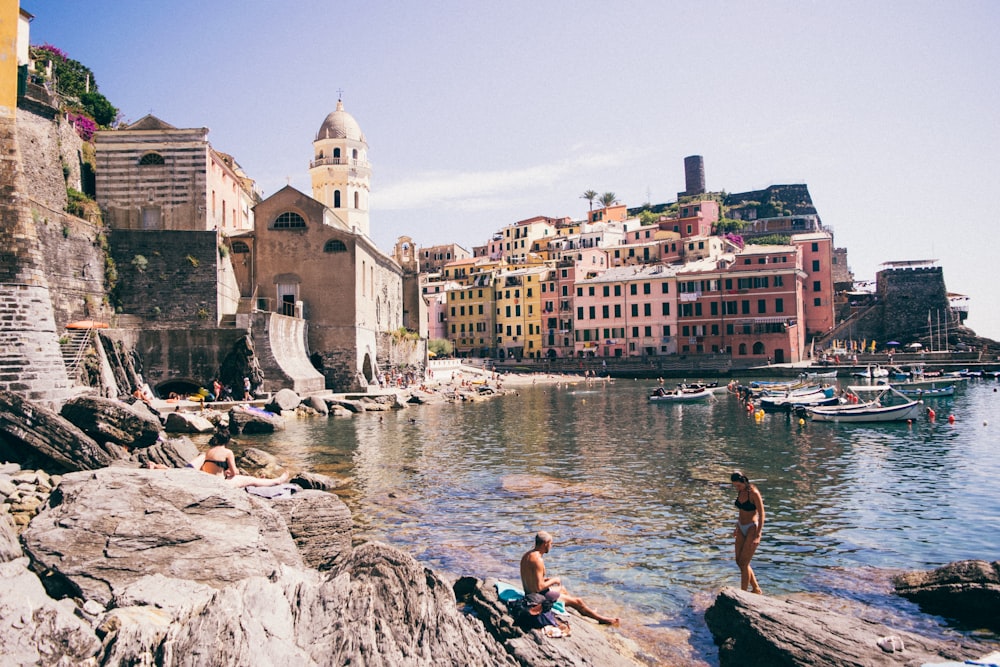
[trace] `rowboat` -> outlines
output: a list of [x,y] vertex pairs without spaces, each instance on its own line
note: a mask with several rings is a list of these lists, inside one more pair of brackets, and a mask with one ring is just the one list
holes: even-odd
[[830,371],[820,372],[806,372],[801,374],[800,377],[811,379],[832,379],[837,377],[839,373],[835,370]]
[[764,396],[759,399],[758,406],[766,412],[790,412],[797,407],[809,407],[831,405],[836,405],[839,401],[834,387],[821,387],[803,393],[793,392],[783,395]]
[[856,396],[860,393],[876,391],[877,395],[872,400],[829,406],[824,406],[805,408],[812,421],[853,423],[906,421],[915,419],[923,413],[923,401],[915,400],[900,393],[887,384],[873,387],[852,386],[847,389]]
[[649,401],[660,402],[693,402],[702,400],[710,397],[714,394],[710,389],[706,388],[687,390],[680,388],[672,390],[666,390],[661,387],[655,390],[649,397]]
[[914,386],[908,386],[905,384],[892,384],[893,387],[902,394],[909,396],[918,396],[922,398],[931,398],[949,396],[955,395],[955,385],[950,385],[938,387]]

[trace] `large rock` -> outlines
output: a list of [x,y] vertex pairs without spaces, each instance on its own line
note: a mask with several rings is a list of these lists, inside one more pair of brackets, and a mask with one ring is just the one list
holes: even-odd
[[897,593],[917,603],[926,612],[954,619],[971,628],[987,628],[1000,633],[1000,561],[989,562],[977,560],[955,562],[929,572],[912,572],[897,576],[893,581]]
[[184,467],[200,453],[197,447],[186,435],[159,441],[152,446],[134,451],[130,457],[144,467],[164,466],[170,468]]
[[386,545],[374,543],[361,546],[345,559],[337,573],[324,576],[313,570],[281,567],[269,577],[250,577],[221,589],[155,575],[137,579],[116,594],[112,608],[100,621],[107,649],[101,664],[146,664],[221,667],[249,665],[379,665],[385,667],[428,667],[440,665],[517,665],[474,619],[462,615],[448,586],[411,557]]
[[168,413],[165,422],[165,431],[172,433],[208,433],[214,431],[216,427],[210,420],[203,416],[195,413],[183,412],[176,411]]
[[57,601],[48,597],[38,577],[27,569],[28,559],[20,559],[0,564],[0,643],[3,665],[64,665],[99,664],[85,662],[97,655],[101,648],[101,642],[87,623],[76,615],[76,606],[72,600]]
[[281,412],[295,410],[302,401],[301,397],[293,390],[288,388],[283,388],[276,392],[264,409],[277,414],[281,414]]
[[631,658],[624,646],[613,642],[615,632],[573,613],[570,617],[571,636],[554,639],[547,638],[538,630],[526,631],[515,625],[505,602],[500,600],[497,593],[496,580],[490,579],[484,582],[465,576],[455,584],[456,597],[469,604],[490,635],[504,646],[505,650],[520,664],[535,667],[583,666],[616,667],[635,667],[649,662]]
[[280,416],[258,408],[246,408],[239,406],[234,406],[229,413],[229,430],[234,436],[242,433],[251,434],[261,434],[272,433],[283,428],[284,424]]
[[0,458],[53,472],[89,470],[108,466],[114,461],[124,457],[124,452],[117,446],[97,442],[63,417],[51,410],[8,391],[0,390]]
[[306,490],[296,493],[293,497],[273,500],[271,505],[283,518],[306,564],[320,570],[331,569],[351,552],[353,521],[349,508],[338,497],[322,491]]
[[8,562],[23,557],[23,552],[11,516],[4,505],[2,510],[0,510],[0,562]]
[[302,565],[301,559],[281,517],[263,502],[242,490],[229,487],[220,478],[188,469],[142,470],[111,468],[90,472],[67,474],[50,498],[50,507],[38,515],[21,535],[25,550],[39,566],[51,571],[52,586],[107,605],[115,590],[146,574],[157,573],[220,588],[254,575],[269,576],[281,563]]
[[[767,596],[726,588],[721,591],[713,604],[705,613],[705,618],[719,648],[720,666],[725,667],[840,666],[847,665],[912,665],[949,660],[962,661],[986,653],[985,647],[966,640],[947,642],[931,639],[832,610],[838,606],[832,600],[822,601]],[[903,651],[887,652],[878,646],[880,638],[896,635],[902,642]]]
[[148,411],[142,412],[127,403],[98,396],[80,396],[70,400],[62,406],[60,414],[96,441],[101,442],[109,442],[119,446],[130,448],[143,448],[155,443],[163,429],[161,422]]

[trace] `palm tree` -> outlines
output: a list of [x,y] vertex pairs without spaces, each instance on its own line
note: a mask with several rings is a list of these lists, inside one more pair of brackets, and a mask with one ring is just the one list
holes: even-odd
[[600,196],[600,201],[605,208],[607,208],[617,203],[618,203],[617,198],[615,193],[611,192],[607,192]]
[[593,190],[587,190],[580,196],[589,202],[591,211],[593,210],[594,200],[598,197],[598,193]]

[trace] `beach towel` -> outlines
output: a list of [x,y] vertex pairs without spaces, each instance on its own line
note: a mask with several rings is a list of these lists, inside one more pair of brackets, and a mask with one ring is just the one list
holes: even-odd
[[297,484],[284,484],[272,486],[250,486],[246,487],[246,492],[251,494],[270,499],[281,498],[287,498],[302,490]]
[[[497,581],[496,586],[499,599],[504,602],[509,603],[513,601],[524,597],[523,589],[501,581]],[[567,613],[565,606],[562,600],[557,600],[552,607],[552,611],[562,615]]]

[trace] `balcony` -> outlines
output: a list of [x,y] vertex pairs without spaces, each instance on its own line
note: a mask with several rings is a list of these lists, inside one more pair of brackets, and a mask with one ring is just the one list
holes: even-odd
[[343,157],[323,157],[310,162],[310,168],[322,166],[350,166],[358,168],[367,169],[371,167],[367,161]]

